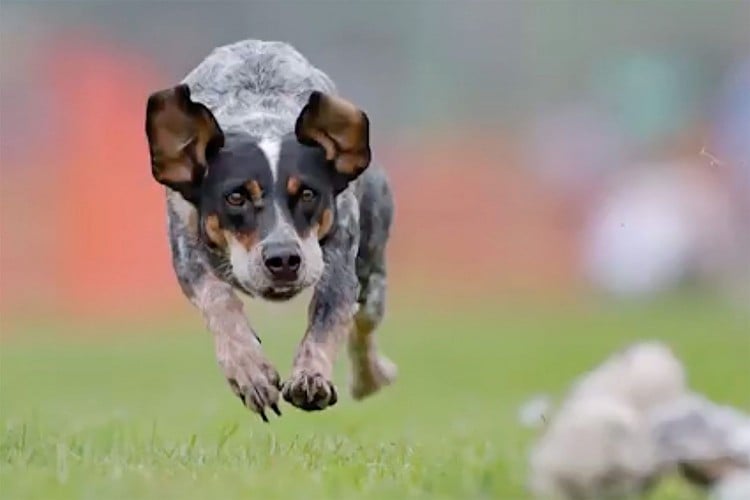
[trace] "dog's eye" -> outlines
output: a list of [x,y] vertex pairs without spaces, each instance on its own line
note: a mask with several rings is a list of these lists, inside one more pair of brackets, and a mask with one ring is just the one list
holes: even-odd
[[247,200],[244,194],[238,191],[233,191],[226,196],[227,203],[233,206],[240,206],[244,205]]
[[316,194],[312,189],[306,188],[301,191],[300,197],[301,201],[309,203],[310,202],[314,201],[317,195]]

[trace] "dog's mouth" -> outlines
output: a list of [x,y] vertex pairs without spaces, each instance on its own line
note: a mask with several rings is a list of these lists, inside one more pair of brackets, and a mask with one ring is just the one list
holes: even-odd
[[304,281],[296,280],[292,282],[282,282],[269,280],[262,284],[249,283],[236,279],[233,284],[251,297],[256,297],[268,301],[279,302],[288,301],[296,296],[313,284],[304,279]]
[[302,288],[286,286],[280,286],[276,287],[271,287],[264,290],[260,294],[263,299],[277,302],[290,300],[301,292]]

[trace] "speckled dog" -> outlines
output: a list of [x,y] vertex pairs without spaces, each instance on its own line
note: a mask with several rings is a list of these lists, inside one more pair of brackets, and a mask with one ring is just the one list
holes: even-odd
[[[154,178],[167,187],[169,234],[175,271],[184,293],[201,312],[214,337],[217,359],[233,391],[247,407],[267,421],[267,408],[279,414],[278,395],[302,410],[320,410],[337,403],[337,393],[330,377],[338,348],[347,338],[352,369],[351,393],[356,400],[368,396],[395,379],[396,366],[377,352],[372,334],[383,317],[386,283],[385,249],[393,213],[392,197],[384,173],[370,164],[369,123],[365,112],[337,95],[332,81],[289,45],[275,42],[243,41],[216,49],[178,85],[152,94],[147,103],[146,126]],[[261,349],[260,341],[245,316],[237,291],[272,301],[286,301],[308,287],[314,287],[308,326],[296,353],[290,377],[284,383]]]

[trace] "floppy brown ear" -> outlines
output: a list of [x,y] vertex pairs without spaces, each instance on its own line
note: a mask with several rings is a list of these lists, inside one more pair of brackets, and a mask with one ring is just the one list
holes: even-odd
[[196,201],[199,188],[207,168],[207,158],[224,146],[224,135],[210,110],[204,105],[191,100],[189,86],[182,84],[172,88],[156,92],[148,98],[146,116],[146,134],[148,138],[153,176],[159,182],[179,192],[189,201]]
[[369,145],[369,121],[367,115],[352,103],[342,98],[314,91],[296,121],[295,130],[298,141],[308,146],[319,145],[325,150],[327,160],[333,161],[337,171],[351,179],[355,178],[367,168],[371,159],[371,153]]

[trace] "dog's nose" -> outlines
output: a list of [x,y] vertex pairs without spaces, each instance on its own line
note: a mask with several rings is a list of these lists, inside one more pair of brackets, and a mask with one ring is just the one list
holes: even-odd
[[273,244],[264,248],[263,253],[264,264],[274,279],[284,281],[293,281],[297,279],[299,267],[300,269],[301,259],[298,246],[290,244]]

